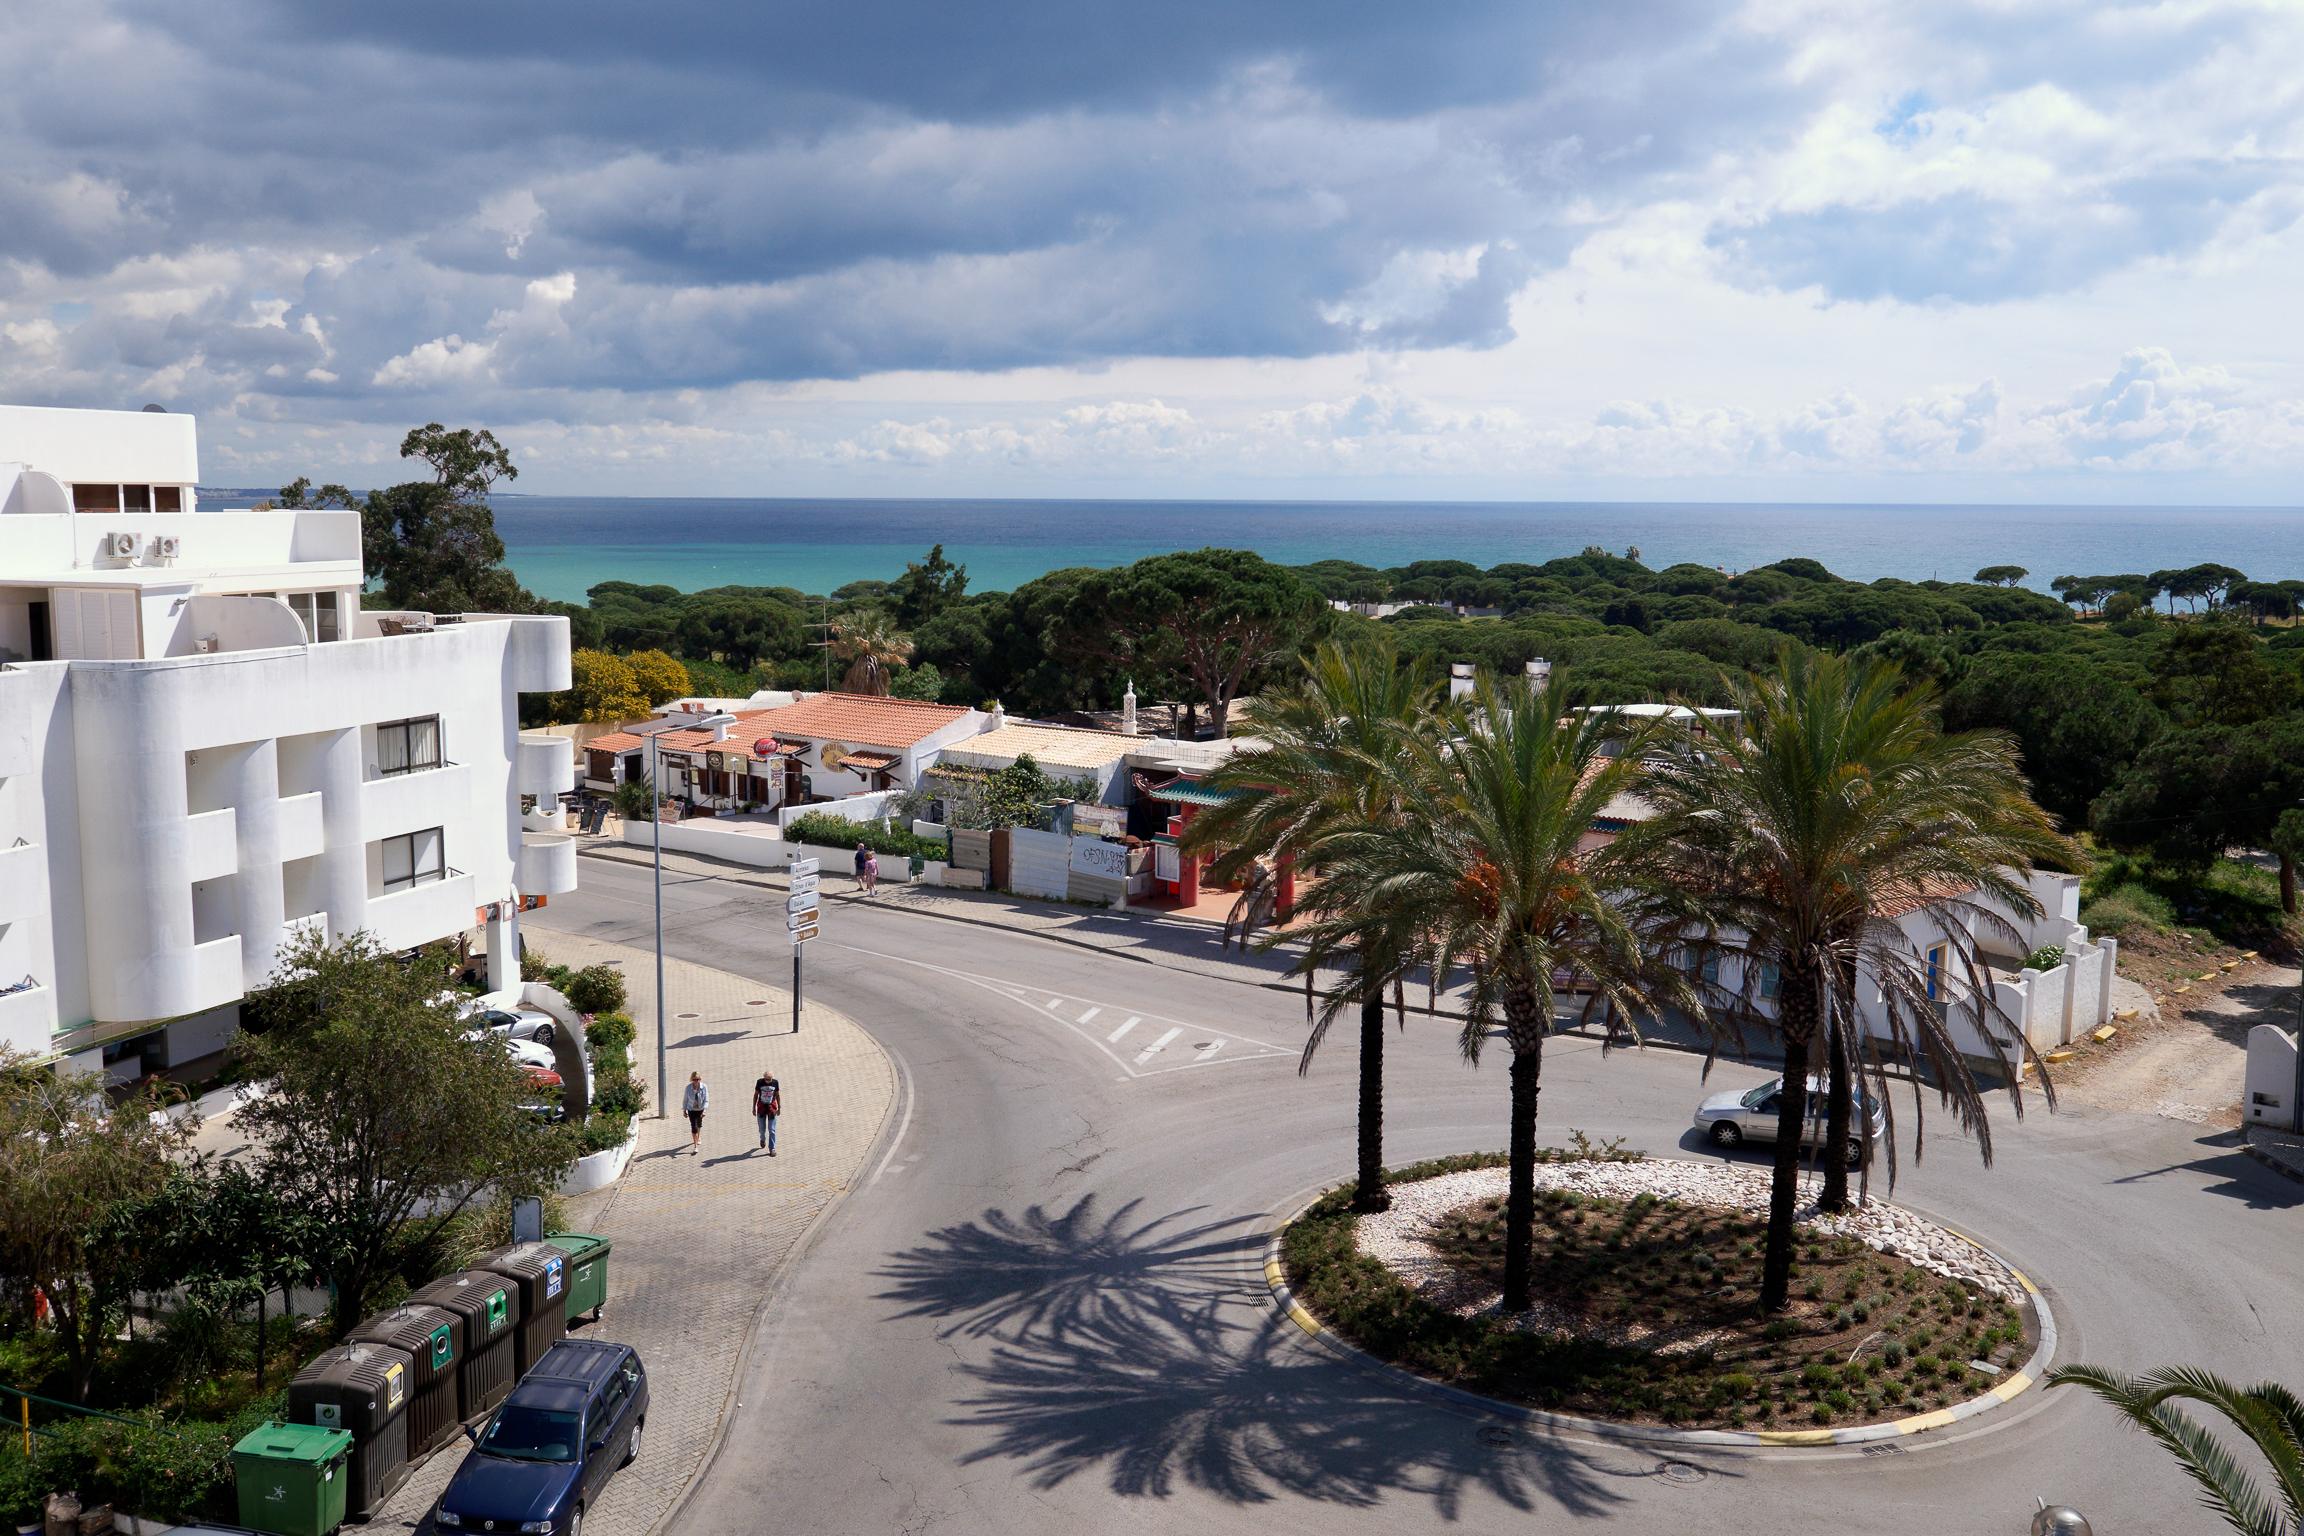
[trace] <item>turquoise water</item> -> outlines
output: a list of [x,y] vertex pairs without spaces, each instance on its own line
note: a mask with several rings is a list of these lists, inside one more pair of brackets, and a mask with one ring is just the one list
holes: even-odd
[[2146,571],[2218,560],[2264,580],[2304,575],[2304,508],[2250,508],[1764,504],[788,500],[508,497],[495,502],[496,521],[522,583],[545,597],[582,602],[588,587],[611,578],[691,590],[718,585],[788,586],[823,593],[858,579],[892,579],[936,542],[969,570],[971,591],[1011,589],[1054,568],[1119,565],[1148,554],[1213,545],[1248,548],[1287,564],[1334,558],[1388,567],[1419,559],[1538,563],[1597,544],[1617,553],[1634,546],[1653,569],[1684,561],[1737,570],[1804,555],[1849,578],[1966,579],[1986,564],[2022,564],[2038,589],[2058,575]]

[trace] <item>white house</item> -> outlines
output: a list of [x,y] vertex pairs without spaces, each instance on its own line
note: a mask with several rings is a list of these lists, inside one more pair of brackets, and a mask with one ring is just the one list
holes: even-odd
[[[569,633],[563,617],[363,613],[360,515],[347,511],[206,510],[198,505],[194,420],[176,414],[0,407],[0,1046],[127,1076],[215,1051],[236,1024],[238,999],[269,977],[282,944],[299,931],[369,932],[393,949],[458,935],[485,922],[499,969],[514,950],[520,901],[575,887],[575,849],[552,814],[573,773],[570,742],[518,733],[518,695],[569,686]],[[523,827],[521,796],[535,795],[541,811]]]
[[[941,748],[981,732],[993,717],[974,709],[845,692],[802,693],[779,707],[735,710],[733,726],[681,728],[675,711],[634,731],[599,735],[586,741],[587,783],[622,782],[649,773],[647,736],[654,733],[661,758],[662,793],[724,810],[750,808],[769,810],[875,792],[913,788]],[[698,700],[690,713],[712,713],[714,701]]]

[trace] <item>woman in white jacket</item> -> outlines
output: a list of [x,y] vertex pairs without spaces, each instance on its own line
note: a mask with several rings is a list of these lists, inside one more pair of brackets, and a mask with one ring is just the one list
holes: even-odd
[[701,1134],[709,1099],[708,1089],[699,1072],[693,1072],[683,1092],[683,1107],[691,1126],[691,1156],[699,1155]]

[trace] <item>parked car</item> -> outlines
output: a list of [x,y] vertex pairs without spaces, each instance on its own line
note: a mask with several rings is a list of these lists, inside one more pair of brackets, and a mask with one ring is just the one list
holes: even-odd
[[535,1041],[515,1039],[494,1031],[474,1028],[466,1030],[464,1038],[475,1043],[492,1041],[500,1045],[515,1062],[526,1068],[539,1068],[550,1071],[557,1069],[556,1057],[551,1049]]
[[518,1532],[530,1536],[580,1536],[585,1511],[597,1500],[611,1473],[639,1457],[649,1402],[647,1378],[638,1354],[628,1346],[599,1340],[563,1339],[551,1345],[477,1433],[466,1429],[475,1444],[439,1499],[433,1520],[440,1531]]
[[[1730,1149],[1746,1141],[1773,1142],[1777,1134],[1783,1079],[1780,1075],[1748,1090],[1723,1092],[1704,1099],[1695,1112],[1694,1126],[1716,1146]],[[1885,1117],[1879,1103],[1858,1087],[1854,1115],[1861,1118],[1861,1133],[1851,1150],[1851,1163],[1861,1161],[1864,1144],[1878,1141],[1885,1133]],[[1827,1101],[1823,1077],[1810,1077],[1802,1142],[1804,1146],[1820,1145],[1825,1138]]]

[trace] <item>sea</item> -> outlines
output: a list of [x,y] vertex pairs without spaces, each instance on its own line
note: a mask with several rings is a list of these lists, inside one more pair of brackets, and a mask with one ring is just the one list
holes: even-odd
[[2304,576],[2304,508],[1939,505],[1244,501],[612,498],[501,495],[492,502],[513,570],[527,587],[545,597],[580,603],[594,584],[613,579],[693,590],[722,585],[783,586],[823,594],[860,579],[892,580],[936,543],[967,571],[970,591],[1008,590],[1056,568],[1117,566],[1149,554],[1208,546],[1246,548],[1287,565],[1339,558],[1381,567],[1422,559],[1539,563],[1596,545],[1618,554],[1635,549],[1651,569],[1685,561],[1735,572],[1794,556],[1813,558],[1847,579],[1965,580],[1986,565],[2017,564],[2040,591],[2058,575],[2145,572],[2215,560],[2262,580]]

